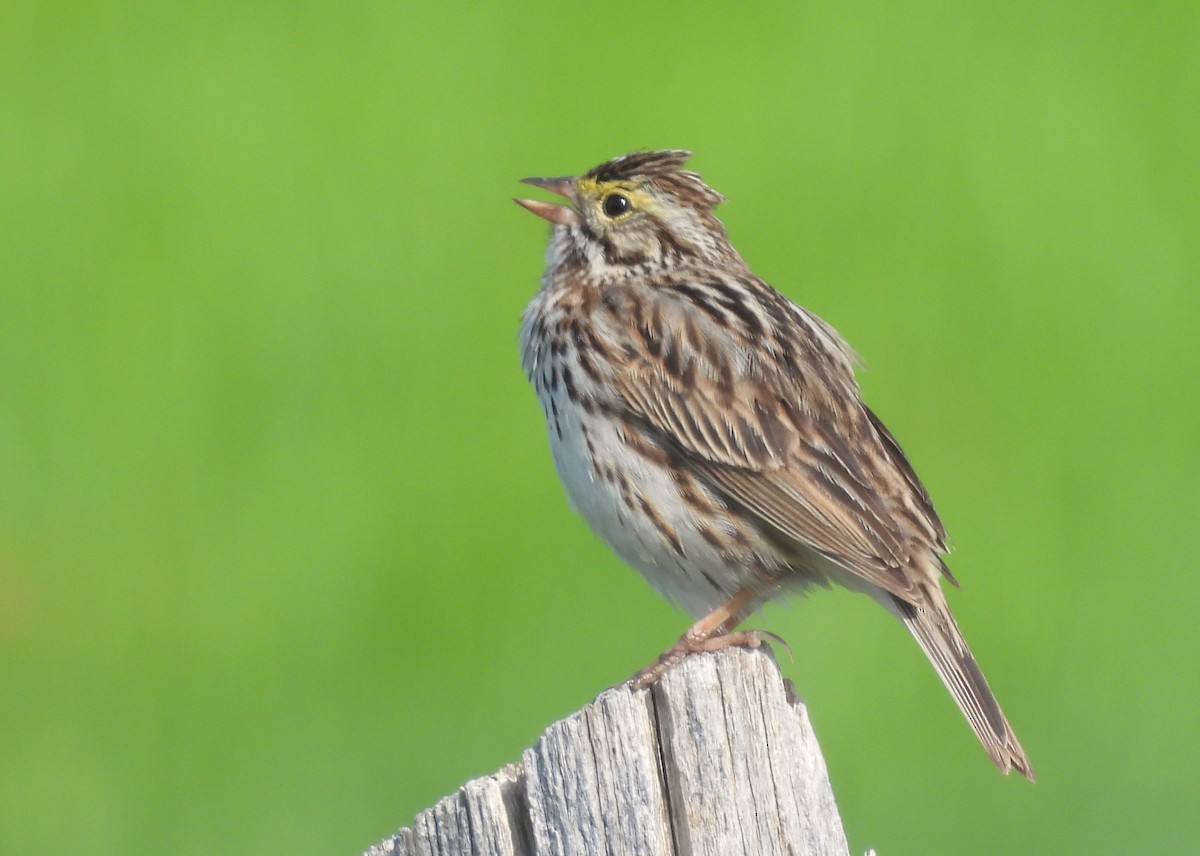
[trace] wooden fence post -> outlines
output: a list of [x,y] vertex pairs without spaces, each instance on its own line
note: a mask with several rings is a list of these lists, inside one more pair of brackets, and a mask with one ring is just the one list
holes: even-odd
[[769,651],[729,648],[716,654],[692,655],[648,690],[609,689],[582,709],[550,726],[523,758],[492,775],[470,781],[417,816],[412,824],[367,850],[365,856],[689,856],[848,854],[848,847],[822,757],[805,709],[782,677]]

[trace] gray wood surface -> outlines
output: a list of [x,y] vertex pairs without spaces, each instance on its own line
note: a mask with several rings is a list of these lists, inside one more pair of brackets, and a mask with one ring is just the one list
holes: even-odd
[[609,689],[581,710],[550,726],[520,762],[469,783],[416,816],[414,823],[366,851],[366,856],[668,856],[848,854],[848,848],[821,753],[803,705],[795,699],[769,652],[730,648],[716,654],[692,655],[648,690]]

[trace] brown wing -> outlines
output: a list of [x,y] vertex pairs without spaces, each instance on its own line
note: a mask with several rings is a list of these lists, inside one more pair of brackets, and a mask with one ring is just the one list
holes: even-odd
[[[621,400],[635,419],[712,486],[785,536],[816,551],[897,597],[912,600],[917,585],[930,579],[930,569],[943,567],[936,553],[944,550],[944,533],[925,491],[893,438],[861,402],[848,348],[829,326],[756,281],[757,302],[735,308],[721,303],[714,295],[730,293],[717,285],[685,288],[683,295],[656,290],[652,310],[641,304],[640,341],[625,351],[629,358],[614,378]],[[765,349],[770,358],[752,358]]]

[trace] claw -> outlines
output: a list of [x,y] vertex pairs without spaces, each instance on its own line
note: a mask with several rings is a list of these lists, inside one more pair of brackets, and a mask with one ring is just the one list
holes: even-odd
[[712,653],[733,646],[757,649],[767,640],[780,644],[792,658],[791,648],[781,637],[772,632],[760,630],[746,630],[709,636],[687,632],[673,645],[665,651],[652,663],[640,670],[624,683],[632,689],[641,689],[656,683],[665,673],[679,664],[690,655],[696,653]]
[[781,646],[786,652],[790,661],[794,661],[794,654],[789,644],[779,635],[769,631],[759,630],[751,630],[746,632],[760,636],[759,645],[764,641],[769,640]]

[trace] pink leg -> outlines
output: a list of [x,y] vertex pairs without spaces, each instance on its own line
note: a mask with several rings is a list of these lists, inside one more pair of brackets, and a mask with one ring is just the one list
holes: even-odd
[[653,684],[667,671],[677,665],[690,654],[702,652],[714,652],[730,646],[757,648],[768,638],[782,642],[777,636],[763,631],[751,630],[734,632],[734,628],[740,623],[748,606],[762,594],[763,586],[748,586],[737,593],[722,605],[700,619],[685,632],[676,643],[669,648],[652,663],[635,674],[628,682],[633,689],[642,688]]

